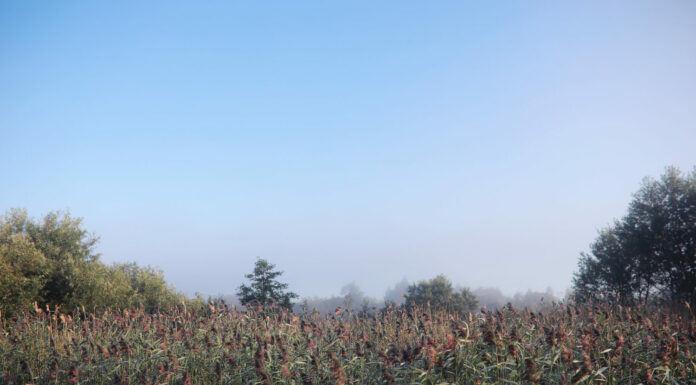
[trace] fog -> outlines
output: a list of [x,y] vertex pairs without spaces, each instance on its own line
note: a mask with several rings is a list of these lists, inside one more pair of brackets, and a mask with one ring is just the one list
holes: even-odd
[[644,176],[658,176],[668,164],[687,170],[693,168],[696,137],[696,2],[518,2],[505,5],[491,2],[320,2],[224,2],[206,7],[190,1],[169,7],[149,2],[50,2],[0,2],[0,211],[25,207],[32,217],[67,208],[75,217],[83,217],[86,230],[102,237],[97,249],[105,263],[133,261],[163,269],[165,280],[187,295],[233,293],[261,256],[285,272],[281,278],[310,305],[324,308],[349,298],[350,306],[400,301],[404,276],[413,282],[444,273],[454,282],[477,290],[487,307],[507,302],[531,305],[550,286],[558,296],[571,286],[581,252],[587,251],[599,230],[621,217]]
[[[389,305],[398,307],[404,304],[407,291],[409,286],[418,282],[410,282],[405,278],[391,285],[385,292],[383,297],[378,298],[367,295],[355,282],[349,282],[342,287],[338,295],[303,297],[297,300],[293,310],[297,312],[309,312],[316,311],[323,314],[333,313],[338,307],[355,312],[373,312],[384,308]],[[469,288],[478,300],[480,309],[495,310],[509,304],[516,308],[527,308],[534,311],[543,311],[545,307],[555,302],[559,302],[568,298],[557,296],[550,287],[544,292],[529,290],[522,292],[517,292],[512,295],[505,295],[499,288],[489,287],[481,287],[473,289]],[[228,294],[217,297],[229,304],[233,304],[238,308],[243,309],[242,305],[235,294]],[[460,284],[453,284],[455,292],[467,287]]]

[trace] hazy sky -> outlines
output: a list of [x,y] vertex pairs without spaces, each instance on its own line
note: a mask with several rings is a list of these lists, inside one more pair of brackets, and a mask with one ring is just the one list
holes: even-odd
[[186,293],[234,293],[258,255],[278,265],[290,287],[303,296],[337,294],[345,283],[353,281],[367,293],[378,297],[399,279],[420,280],[444,273],[456,283],[473,287],[497,286],[507,293],[529,289],[561,292],[570,285],[580,251],[587,251],[598,230],[622,215],[644,176],[659,176],[667,164],[690,170],[696,163],[696,1],[538,2],[276,1],[218,2],[61,2],[5,1],[0,4],[0,211],[22,206],[37,218],[52,210],[67,209],[84,219],[85,228],[102,237],[98,248],[106,262],[133,260],[163,268],[167,280]]

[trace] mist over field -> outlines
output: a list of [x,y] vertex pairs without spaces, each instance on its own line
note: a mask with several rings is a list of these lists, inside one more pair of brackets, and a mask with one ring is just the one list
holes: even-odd
[[181,385],[310,385],[481,384],[534,385],[696,384],[696,95],[696,0],[478,1],[454,0],[250,1],[57,1],[1,0],[0,5],[0,384]]
[[[132,262],[162,273],[161,280],[192,299],[198,292],[204,298],[235,294],[259,256],[277,265],[284,283],[308,303],[325,309],[347,300],[353,306],[401,301],[405,286],[444,274],[455,286],[471,289],[488,308],[506,303],[533,304],[539,296],[563,298],[572,287],[582,253],[589,253],[599,234],[624,216],[644,176],[659,177],[669,165],[688,173],[696,162],[692,145],[696,142],[696,6],[692,1],[656,2],[510,3],[441,2],[261,3],[51,3],[5,2],[0,5],[0,212],[22,208],[37,221],[58,209],[80,219],[84,230],[99,237],[91,250],[107,266]],[[121,264],[108,274],[135,274],[142,271]]]
[[[329,314],[340,308],[357,312],[364,311],[372,312],[383,309],[387,306],[402,306],[405,302],[408,286],[416,283],[403,279],[388,288],[383,297],[372,297],[367,295],[353,282],[347,284],[342,287],[339,294],[326,297],[301,297],[294,306],[295,311],[303,312],[315,310],[324,314]],[[548,305],[565,299],[564,296],[555,295],[550,288],[543,292],[536,292],[531,290],[516,293],[511,296],[507,296],[498,288],[477,288],[472,291],[479,302],[479,307],[492,310],[498,309],[509,304],[518,308],[526,308],[537,311],[542,310]],[[241,303],[235,294],[218,296],[225,301],[239,308],[243,308]]]

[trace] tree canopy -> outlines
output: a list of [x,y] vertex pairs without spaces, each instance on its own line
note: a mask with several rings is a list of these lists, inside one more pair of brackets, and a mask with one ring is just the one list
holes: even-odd
[[408,287],[405,301],[407,307],[422,306],[429,304],[432,309],[440,309],[455,312],[463,313],[475,310],[478,306],[478,302],[476,298],[468,288],[463,288],[456,292],[449,281],[444,275],[440,275],[427,281],[421,281]]
[[84,229],[80,218],[72,218],[69,213],[51,212],[38,221],[28,217],[26,210],[13,209],[0,219],[0,311],[6,315],[10,315],[35,302],[40,306],[58,306],[69,311],[80,306],[90,309],[97,308],[120,308],[141,304],[149,308],[174,306],[184,298],[175,293],[165,282],[161,272],[149,267],[139,267],[136,263],[106,265],[102,263],[94,249],[98,239]]
[[582,253],[579,262],[579,269],[573,280],[576,298],[580,300],[595,299],[617,299],[625,303],[646,302],[655,300],[676,302],[689,301],[693,303],[696,299],[696,167],[689,175],[684,175],[676,168],[669,166],[659,180],[645,178],[641,187],[635,194],[629,206],[627,215],[610,226],[600,231],[599,236],[591,246],[591,254]]
[[254,269],[252,273],[244,276],[251,281],[249,285],[242,284],[239,289],[237,294],[242,304],[247,305],[259,305],[265,308],[273,304],[288,309],[292,309],[293,303],[291,301],[299,296],[291,291],[286,291],[288,284],[279,282],[275,279],[283,273],[280,271],[275,271],[275,265],[270,263],[266,259],[257,258]]

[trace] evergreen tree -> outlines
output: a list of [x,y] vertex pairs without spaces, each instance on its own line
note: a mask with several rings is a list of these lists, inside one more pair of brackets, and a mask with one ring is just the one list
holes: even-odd
[[291,301],[299,296],[292,292],[286,291],[288,284],[278,282],[276,278],[283,274],[281,271],[275,271],[275,265],[270,263],[266,259],[257,258],[253,272],[244,276],[251,281],[249,285],[242,284],[239,288],[237,294],[242,304],[247,305],[259,305],[265,308],[273,304],[288,309],[292,309],[293,303]]

